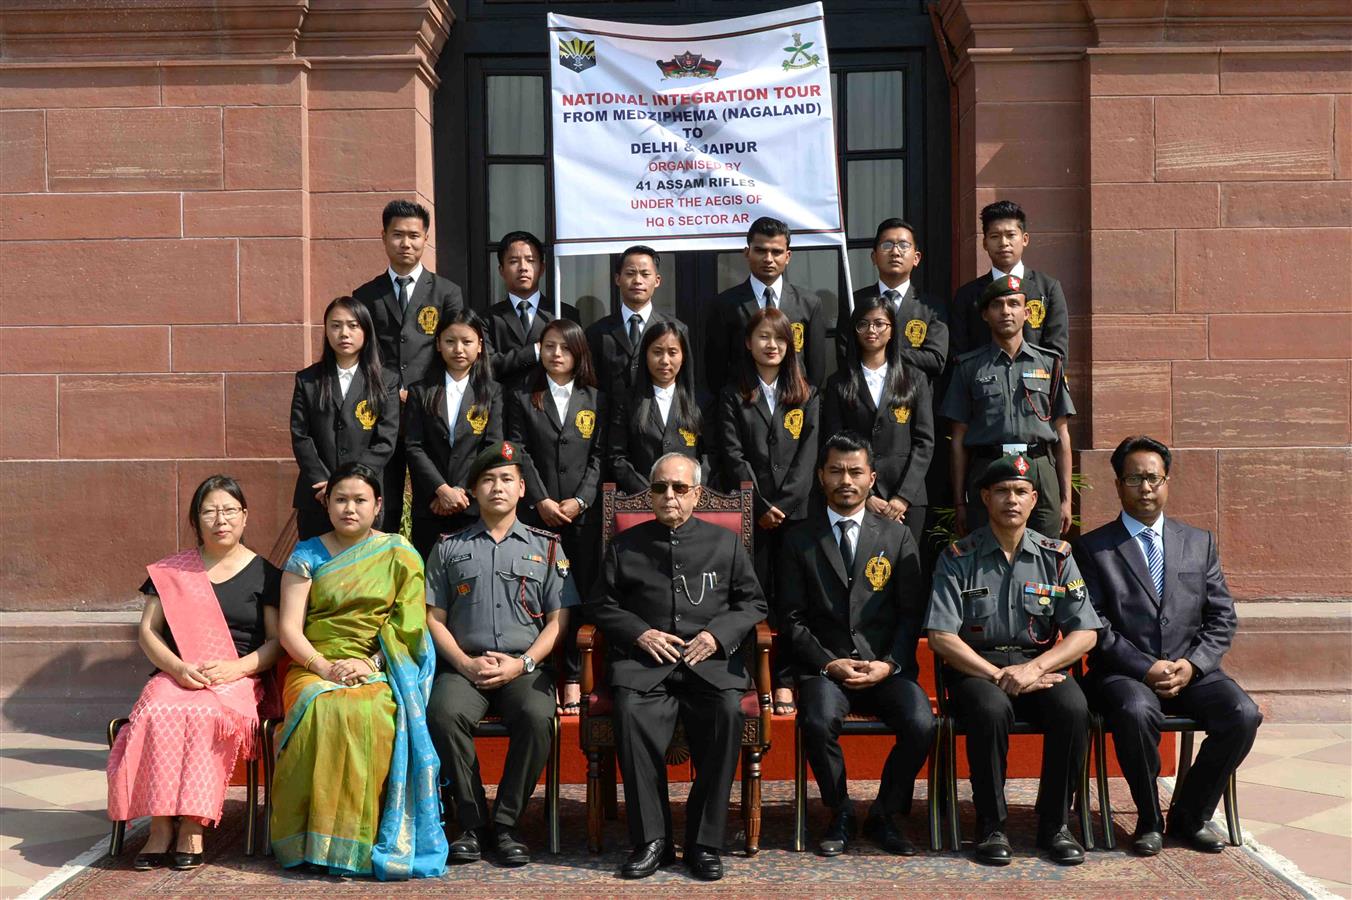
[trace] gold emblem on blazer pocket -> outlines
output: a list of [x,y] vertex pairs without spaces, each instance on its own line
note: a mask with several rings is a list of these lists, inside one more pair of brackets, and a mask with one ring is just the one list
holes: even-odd
[[354,413],[355,418],[364,430],[371,430],[376,422],[377,418],[376,414],[372,410],[367,400],[362,400],[356,405]]
[[804,419],[804,412],[800,409],[793,409],[786,412],[783,421],[784,426],[794,440],[798,440],[802,430]]

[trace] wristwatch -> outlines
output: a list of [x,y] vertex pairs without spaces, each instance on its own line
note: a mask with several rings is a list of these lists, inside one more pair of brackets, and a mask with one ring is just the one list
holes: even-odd
[[519,658],[523,665],[523,670],[525,674],[530,674],[534,672],[536,668],[536,661],[528,654],[522,654]]
[[573,497],[574,501],[579,505],[579,511],[581,512],[586,510],[588,506],[586,502],[582,498],[578,497]]

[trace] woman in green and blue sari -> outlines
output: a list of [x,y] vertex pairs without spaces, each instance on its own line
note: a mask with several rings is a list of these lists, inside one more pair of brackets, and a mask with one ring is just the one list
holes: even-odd
[[374,471],[357,463],[336,468],[327,485],[327,505],[333,531],[298,544],[283,572],[279,629],[281,641],[292,660],[282,691],[287,714],[280,733],[271,822],[272,848],[284,867],[310,865],[338,875],[373,875],[382,881],[441,875],[448,848],[439,822],[438,759],[426,728],[425,707],[435,669],[435,655],[425,628],[424,572],[421,558],[401,536],[372,530],[381,506],[381,481]]

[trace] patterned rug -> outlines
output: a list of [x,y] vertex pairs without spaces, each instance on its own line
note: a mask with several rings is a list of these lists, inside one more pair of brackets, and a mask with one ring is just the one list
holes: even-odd
[[[463,892],[477,900],[496,898],[609,898],[682,896],[830,898],[834,900],[896,896],[1038,898],[1080,897],[1143,898],[1309,897],[1247,849],[1228,848],[1221,855],[1205,855],[1172,845],[1156,858],[1139,859],[1124,851],[1136,817],[1123,782],[1113,784],[1118,850],[1092,850],[1083,866],[1063,868],[1038,857],[1035,848],[1034,781],[1011,782],[1009,833],[1016,853],[1013,865],[993,869],[973,862],[968,845],[963,852],[924,853],[911,859],[888,856],[861,838],[846,856],[830,859],[792,852],[792,784],[778,781],[764,785],[762,851],[751,859],[741,853],[741,834],[730,834],[725,879],[712,885],[692,880],[678,864],[640,882],[621,881],[614,873],[627,851],[622,794],[619,820],[606,823],[605,852],[595,855],[586,851],[583,787],[565,785],[561,804],[563,852],[555,857],[546,852],[538,791],[522,834],[535,851],[535,864],[510,870],[487,862],[451,868],[444,878],[395,884],[331,877],[280,869],[270,857],[243,855],[243,802],[232,795],[221,827],[208,835],[205,866],[190,872],[134,872],[128,866],[144,840],[132,840],[118,859],[103,858],[61,885],[48,896],[98,898],[197,897],[424,896]],[[913,840],[925,842],[925,801],[918,798],[909,831]],[[675,833],[682,833],[685,785],[672,785]],[[824,812],[815,800],[810,806],[812,836],[823,825]],[[877,782],[859,782],[851,788],[856,798],[871,798]],[[971,830],[974,815],[962,784],[964,833]],[[740,812],[734,802],[729,822],[730,833],[741,829]]]

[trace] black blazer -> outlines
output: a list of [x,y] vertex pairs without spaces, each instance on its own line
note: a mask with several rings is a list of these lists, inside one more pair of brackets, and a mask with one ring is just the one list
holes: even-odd
[[444,371],[439,357],[435,350],[433,335],[440,319],[464,308],[461,289],[454,283],[425,269],[415,285],[408,303],[409,315],[405,316],[395,295],[394,286],[386,270],[353,291],[353,297],[365,304],[372,317],[378,339],[382,364],[386,370],[394,375],[402,388],[410,388],[432,374],[439,376]]
[[647,489],[652,465],[662,456],[675,451],[696,460],[701,466],[704,475],[709,475],[708,456],[711,442],[707,437],[717,428],[706,403],[700,403],[704,426],[699,435],[691,433],[680,420],[678,408],[674,398],[665,427],[661,422],[658,404],[650,391],[644,397],[635,391],[617,400],[612,399],[610,418],[606,438],[606,458],[611,476],[623,493],[636,493]]
[[832,528],[824,507],[787,533],[781,565],[781,578],[796,589],[778,594],[792,645],[794,664],[801,675],[817,675],[825,665],[835,659],[852,658],[893,663],[905,678],[917,680],[916,649],[928,597],[927,585],[923,582],[918,548],[908,526],[866,511],[856,542],[853,573],[846,572],[836,530]]
[[[399,433],[400,407],[398,381],[392,373],[385,371],[378,411],[371,411],[366,403],[366,378],[360,366],[356,370],[346,396],[342,396],[335,368],[324,374],[322,361],[297,372],[291,408],[290,429],[293,452],[299,471],[293,498],[293,507],[299,509],[313,503],[313,484],[327,480],[331,472],[340,465],[357,461],[381,473],[392,454]],[[321,388],[324,377],[329,378],[333,405],[321,409]]]
[[750,406],[745,403],[737,387],[728,384],[721,395],[717,422],[719,436],[716,468],[725,487],[735,487],[745,480],[755,483],[754,506],[757,519],[773,505],[784,512],[789,520],[799,520],[807,516],[809,495],[813,485],[819,435],[820,399],[816,389],[809,387],[809,397],[802,405],[790,406],[779,403],[772,415],[763,396],[758,393],[756,402]]
[[[746,324],[759,307],[749,279],[719,294],[713,302],[705,345],[706,388],[716,395],[728,383],[735,379],[738,360],[749,356],[743,337]],[[808,382],[819,387],[825,378],[826,366],[826,328],[820,300],[814,293],[788,283],[785,278],[782,298],[777,299],[777,305],[794,326],[795,338],[802,331],[802,346],[797,348]]]
[[582,387],[575,384],[569,400],[566,417],[560,422],[555,405],[547,390],[542,399],[543,410],[532,406],[530,389],[521,388],[506,395],[506,438],[527,450],[522,466],[526,485],[526,502],[532,506],[546,498],[561,501],[576,497],[584,501],[588,507],[574,524],[589,524],[600,519],[597,502],[604,452],[608,410],[597,388]]
[[[1057,351],[1064,362],[1068,358],[1069,342],[1067,305],[1062,287],[1058,279],[1026,267],[1023,282],[1030,308],[1036,300],[1042,304],[1043,318],[1040,326],[1035,326],[1032,316],[1024,325],[1023,333],[1025,341]],[[950,341],[950,355],[954,358],[988,344],[991,340],[990,330],[981,316],[979,303],[982,292],[992,281],[991,272],[963,285],[954,296],[949,317]]]
[[605,636],[611,662],[610,684],[646,692],[662,682],[679,663],[659,663],[635,644],[638,637],[652,627],[689,640],[706,629],[715,637],[719,649],[710,657],[690,669],[717,689],[746,688],[751,684],[740,647],[757,623],[766,618],[767,606],[751,562],[738,534],[692,517],[675,530],[655,520],[634,526],[619,534],[608,546],[587,613]]
[[1220,667],[1222,658],[1229,648],[1238,624],[1233,602],[1220,567],[1215,539],[1210,532],[1192,527],[1166,516],[1164,524],[1164,596],[1157,595],[1140,546],[1129,534],[1120,517],[1082,536],[1074,553],[1093,606],[1103,624],[1089,660],[1095,676],[1119,673],[1141,680],[1156,660],[1187,658],[1200,676]]
[[[852,371],[840,370],[832,375],[823,391],[822,410],[823,434],[828,436],[842,430],[851,430],[869,439],[873,449],[876,478],[874,493],[886,501],[898,496],[912,506],[928,505],[926,477],[934,452],[935,437],[931,390],[925,377],[913,369],[908,373],[916,389],[909,411],[905,407],[877,409],[857,364]],[[843,398],[845,384],[852,379],[855,383],[858,400],[853,408],[848,407]]]
[[[502,440],[504,431],[502,393],[499,385],[489,380],[486,396],[476,394],[471,385],[463,397],[454,427],[454,444],[450,443],[451,429],[446,420],[444,370],[412,388],[405,406],[404,421],[406,452],[411,481],[412,515],[416,518],[433,518],[429,505],[442,483],[465,488],[470,465],[478,454],[492,444]],[[478,508],[471,491],[471,504],[464,514],[477,517]],[[478,434],[471,418],[483,426]],[[486,412],[488,421],[482,424],[482,417]]]
[[[897,333],[893,337],[901,342],[901,356],[903,361],[924,373],[932,383],[942,373],[947,361],[949,345],[949,332],[943,305],[929,297],[918,294],[913,281],[903,296],[895,313]],[[838,306],[836,353],[838,370],[845,368],[849,343],[856,339],[850,328],[850,310],[842,293]],[[877,280],[872,284],[853,292],[855,302],[880,296]]]
[[[504,385],[511,385],[531,371],[538,362],[533,346],[540,341],[545,326],[554,319],[553,302],[542,294],[528,334],[524,331],[519,314],[515,307],[516,299],[510,298],[491,305],[488,315],[488,339],[491,349],[490,362],[494,378]],[[561,307],[562,317],[580,324],[579,311],[572,305],[564,303]]]
[[[598,384],[602,392],[612,398],[626,397],[637,383],[639,366],[643,364],[638,352],[638,347],[629,342],[627,324],[630,313],[626,307],[622,307],[619,313],[606,316],[596,321],[586,329],[586,335]],[[675,319],[654,309],[645,328],[657,322]]]

